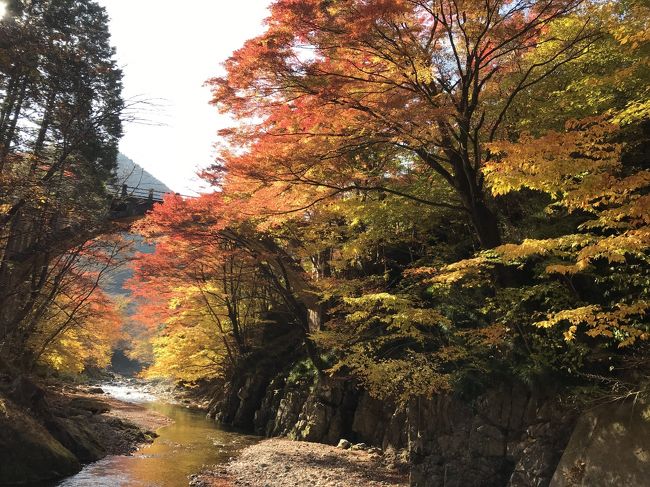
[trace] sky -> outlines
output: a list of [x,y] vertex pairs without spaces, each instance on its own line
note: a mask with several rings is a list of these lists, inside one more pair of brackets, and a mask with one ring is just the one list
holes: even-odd
[[194,195],[204,187],[196,175],[197,169],[209,165],[214,159],[214,145],[217,140],[216,130],[231,125],[228,117],[218,114],[215,106],[209,105],[210,93],[203,85],[206,80],[222,72],[221,63],[246,40],[261,33],[270,0],[185,0],[178,2],[167,0],[97,0],[106,8],[110,18],[110,30],[118,64],[124,71],[124,99],[143,99],[153,103],[153,107],[142,106],[138,115],[148,122],[130,123],[125,124],[125,134],[120,144],[120,151],[178,193]]

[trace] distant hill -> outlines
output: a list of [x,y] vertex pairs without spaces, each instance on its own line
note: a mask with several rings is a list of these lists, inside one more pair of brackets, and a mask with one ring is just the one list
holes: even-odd
[[166,185],[129,158],[120,153],[118,154],[117,163],[118,167],[116,173],[118,185],[127,184],[127,186],[135,188],[152,189],[163,192],[173,192]]

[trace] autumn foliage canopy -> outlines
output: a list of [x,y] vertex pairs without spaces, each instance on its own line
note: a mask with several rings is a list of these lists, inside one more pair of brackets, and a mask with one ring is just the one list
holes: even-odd
[[595,2],[576,0],[455,1],[379,0],[278,0],[272,3],[264,34],[247,41],[225,64],[223,74],[208,81],[216,108],[234,118],[234,125],[218,133],[218,159],[202,176],[214,185],[214,192],[191,201],[171,196],[141,224],[142,233],[158,240],[157,252],[139,260],[136,283],[149,305],[146,315],[156,332],[154,374],[166,370],[189,380],[227,374],[245,361],[289,352],[303,354],[322,372],[358,380],[375,395],[401,400],[449,389],[502,373],[533,381],[553,374],[570,382],[597,376],[613,377],[630,364],[638,364],[648,339],[649,275],[648,67],[647,5],[639,1]]

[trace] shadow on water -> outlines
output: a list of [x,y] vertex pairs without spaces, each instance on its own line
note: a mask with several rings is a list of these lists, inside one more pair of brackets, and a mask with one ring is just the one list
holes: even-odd
[[259,438],[223,429],[214,422],[205,418],[205,413],[189,410],[181,406],[157,402],[143,403],[143,406],[161,413],[173,419],[174,423],[158,430],[159,437],[150,445],[144,447],[131,456],[109,456],[97,462],[85,466],[81,472],[56,484],[61,487],[138,487],[142,486],[173,487],[188,485],[188,476],[201,471],[204,466],[223,464],[245,447],[257,442]]

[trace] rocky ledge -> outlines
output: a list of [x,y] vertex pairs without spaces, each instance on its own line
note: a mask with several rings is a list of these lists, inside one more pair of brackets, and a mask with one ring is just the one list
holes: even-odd
[[127,454],[133,452],[139,445],[152,441],[156,435],[153,430],[167,423],[165,418],[156,416],[138,406],[98,397],[99,391],[65,392],[44,389],[27,378],[21,377],[11,381],[5,376],[0,385],[0,477],[4,485],[20,485],[56,479],[76,473],[83,463],[89,463],[110,454]]

